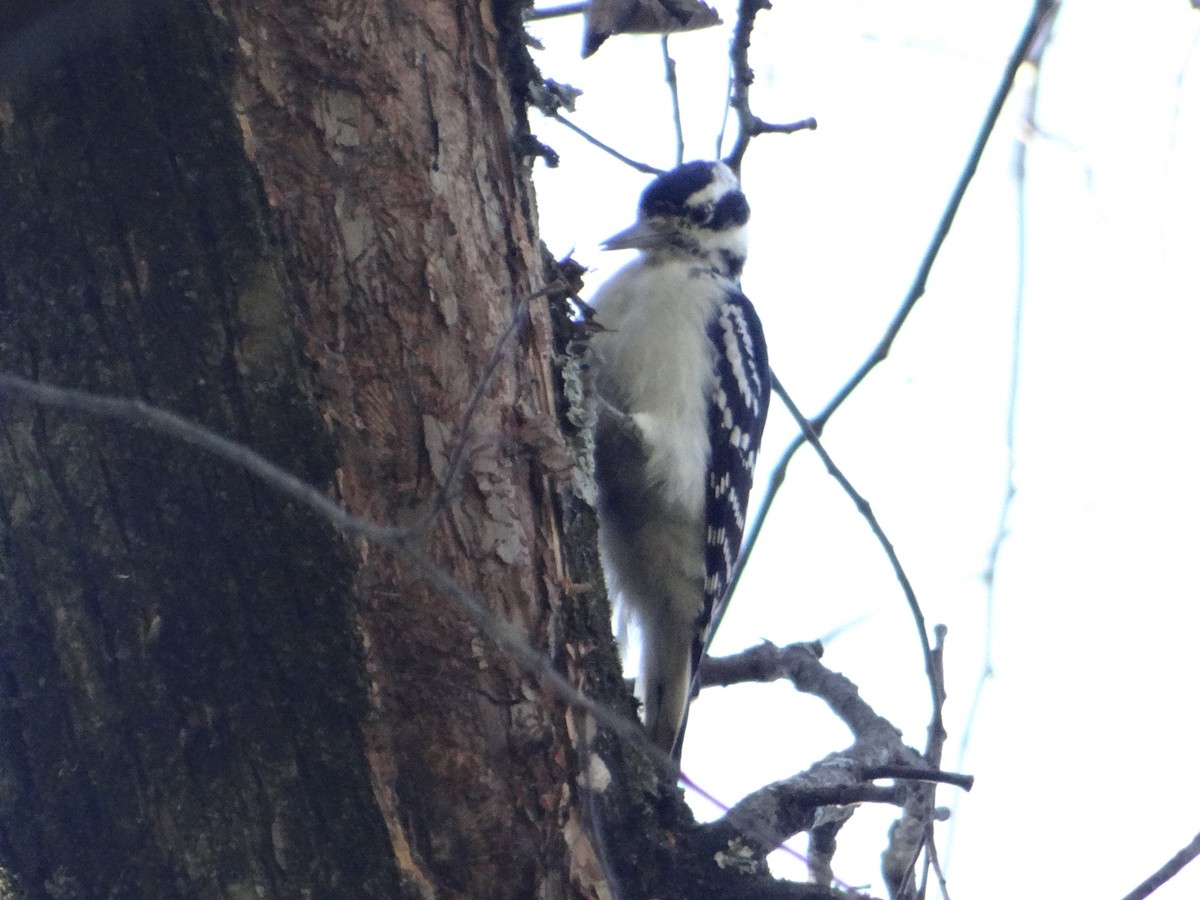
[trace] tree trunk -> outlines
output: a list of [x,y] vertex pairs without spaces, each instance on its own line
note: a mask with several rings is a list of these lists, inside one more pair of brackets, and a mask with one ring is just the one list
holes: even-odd
[[[150,401],[240,441],[335,496],[354,513],[395,524],[430,514],[425,546],[445,570],[544,649],[571,601],[558,532],[556,481],[530,436],[555,435],[547,304],[533,302],[464,430],[463,413],[519,301],[533,292],[540,272],[525,169],[510,145],[521,126],[501,54],[520,60],[514,8],[500,24],[486,4],[360,4],[128,2],[20,8],[5,27],[0,123],[0,346],[3,369],[45,382]],[[562,833],[574,798],[562,710],[393,552],[345,542],[330,525],[234,468],[154,433],[62,412],[5,405],[0,453],[0,691],[0,857],[31,897],[223,897],[566,896],[572,865]]]

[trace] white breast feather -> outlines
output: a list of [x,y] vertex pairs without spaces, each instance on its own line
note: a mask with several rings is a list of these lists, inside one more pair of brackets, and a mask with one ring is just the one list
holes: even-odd
[[663,487],[664,495],[695,517],[703,514],[706,475],[709,462],[708,429],[708,390],[712,382],[715,358],[706,328],[726,289],[717,275],[697,272],[695,264],[680,260],[650,264],[639,258],[625,267],[604,285],[592,301],[597,322],[606,329],[593,337],[592,346],[602,356],[604,377],[599,386],[602,396],[631,415],[642,430],[648,453],[647,475]]

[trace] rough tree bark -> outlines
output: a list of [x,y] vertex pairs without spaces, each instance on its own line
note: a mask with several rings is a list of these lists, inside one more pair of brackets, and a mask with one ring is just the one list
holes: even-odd
[[[51,384],[147,400],[243,442],[376,522],[429,522],[420,544],[438,563],[592,694],[628,711],[602,600],[581,585],[596,575],[588,519],[570,516],[551,331],[528,176],[521,88],[529,79],[517,4],[138,0],[6,4],[0,24],[0,369]],[[601,733],[594,742],[616,787],[589,799],[581,784],[580,721],[468,622],[397,553],[344,539],[328,523],[234,467],[147,430],[0,399],[0,862],[30,898],[606,897],[614,877],[626,896],[801,896],[713,866],[713,847],[692,847],[680,798],[637,754]],[[497,346],[505,351],[464,428],[464,414]],[[521,298],[532,298],[515,339],[501,341]]]

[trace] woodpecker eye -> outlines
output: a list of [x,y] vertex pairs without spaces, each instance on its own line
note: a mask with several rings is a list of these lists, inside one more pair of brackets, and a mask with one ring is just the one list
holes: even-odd
[[642,218],[680,219],[702,228],[718,231],[745,225],[749,217],[749,206],[736,181],[724,166],[717,163],[698,161],[686,164],[658,178],[648,186],[641,197],[640,210]]
[[730,227],[739,227],[747,224],[750,211],[748,201],[744,195],[739,191],[722,197],[717,203],[707,226],[715,230],[723,230]]

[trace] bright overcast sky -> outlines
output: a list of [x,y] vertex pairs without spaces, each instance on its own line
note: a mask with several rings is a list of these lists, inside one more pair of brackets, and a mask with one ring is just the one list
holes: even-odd
[[[1200,14],[1185,0],[1065,0],[1040,76],[1035,134],[1027,142],[1027,257],[1015,424],[1015,496],[996,572],[992,679],[985,687],[965,760],[957,757],[985,655],[986,567],[1004,495],[1005,434],[1018,278],[1016,151],[1021,102],[1010,103],[922,298],[890,356],[832,419],[824,441],[833,458],[872,506],[900,554],[930,623],[947,624],[947,766],[977,776],[972,793],[938,792],[956,816],[938,838],[955,900],[1053,896],[1120,899],[1200,831],[1200,655],[1197,651],[1200,487],[1197,471],[1200,370]],[[745,288],[764,321],[775,370],[803,411],[816,413],[867,356],[906,293],[1032,2],[779,0],[761,16],[752,49],[755,112],[771,121],[817,117],[818,131],[757,139],[742,176],[754,212]],[[726,654],[766,638],[778,644],[829,636],[825,663],[857,682],[866,700],[922,748],[930,710],[918,642],[900,589],[864,521],[807,449],[798,456],[714,649]],[[690,776],[727,802],[847,745],[849,734],[818,702],[777,684],[709,691],[694,707],[683,766]],[[547,49],[534,54],[545,76],[584,89],[572,121],[632,156],[660,167],[672,165],[674,139],[657,38],[614,38],[590,61],[579,60],[580,21],[569,19],[534,26]],[[543,238],[593,268],[589,291],[627,257],[599,252],[597,242],[631,223],[645,178],[534,114],[533,131],[562,154],[561,168],[537,171]],[[672,37],[681,82],[688,158],[711,157],[721,112],[727,30]],[[867,810],[844,831],[834,863],[839,879],[884,894],[877,862],[893,812]],[[760,485],[794,428],[777,404],[758,471]],[[1200,860],[1155,894],[1156,900],[1200,898]],[[717,3],[728,23],[736,4]]]

